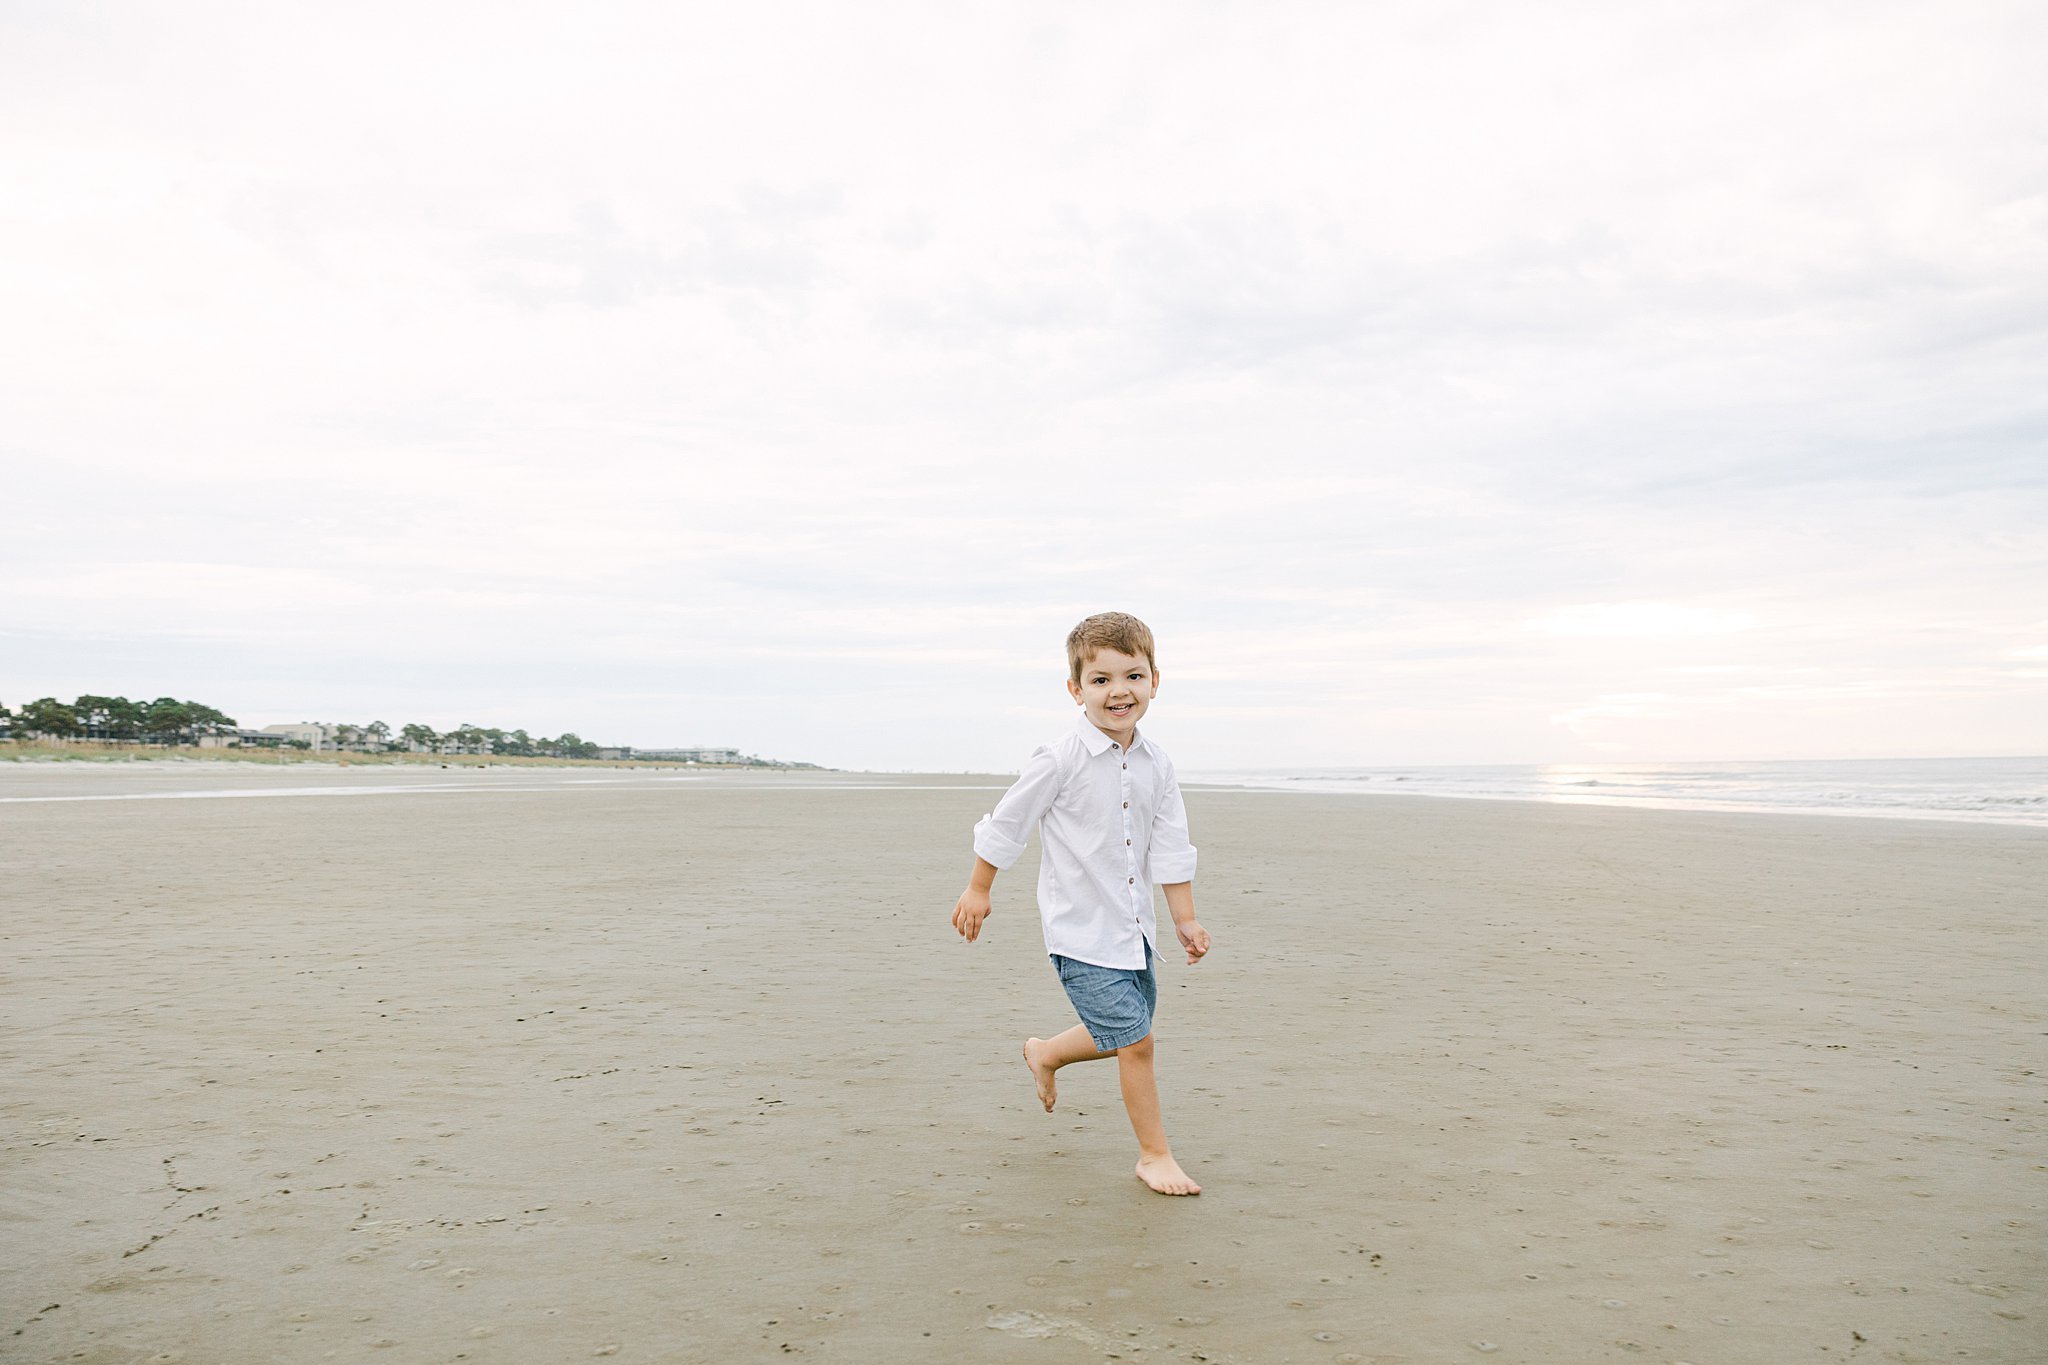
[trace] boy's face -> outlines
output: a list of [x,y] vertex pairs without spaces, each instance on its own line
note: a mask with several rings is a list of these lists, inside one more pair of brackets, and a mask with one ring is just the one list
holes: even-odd
[[1075,701],[1083,707],[1089,722],[1127,748],[1139,721],[1157,692],[1159,676],[1143,656],[1134,657],[1109,648],[1100,648],[1084,662],[1079,683],[1069,680],[1068,688]]

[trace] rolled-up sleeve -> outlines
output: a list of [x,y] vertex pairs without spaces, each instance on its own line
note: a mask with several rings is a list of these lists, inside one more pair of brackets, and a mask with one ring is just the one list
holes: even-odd
[[988,815],[984,816],[974,827],[973,847],[975,854],[1000,870],[1009,868],[1026,851],[1032,833],[1058,796],[1062,778],[1058,763],[1050,747],[1040,747],[1030,756],[1019,778]]
[[1176,774],[1169,763],[1164,770],[1164,783],[1152,822],[1148,862],[1150,880],[1160,886],[1192,881],[1196,870],[1197,852],[1190,840],[1188,819]]

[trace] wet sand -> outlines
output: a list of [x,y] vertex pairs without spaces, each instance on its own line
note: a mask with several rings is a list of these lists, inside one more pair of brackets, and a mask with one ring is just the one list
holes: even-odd
[[1110,1064],[1063,1071],[1058,1113],[1040,1111],[1016,1043],[1069,1021],[1038,939],[1029,862],[1002,877],[984,941],[962,946],[946,925],[994,779],[363,772],[73,766],[0,772],[0,799],[315,787],[354,795],[0,801],[0,1054],[8,1081],[0,1101],[0,1359],[28,1361],[910,1361],[1521,1362],[2042,1361],[2047,1330],[2048,833],[1991,826],[1390,798],[1191,791],[1209,962],[1162,967],[1159,1072],[1175,1150],[1206,1192],[1172,1201],[1141,1187]]

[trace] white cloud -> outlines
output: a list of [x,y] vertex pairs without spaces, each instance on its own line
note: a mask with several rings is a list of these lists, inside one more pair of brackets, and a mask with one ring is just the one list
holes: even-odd
[[1525,622],[1523,628],[1540,634],[1621,638],[1662,638],[1725,635],[1756,629],[1761,622],[1748,613],[1662,602],[1580,603],[1559,608],[1544,616]]

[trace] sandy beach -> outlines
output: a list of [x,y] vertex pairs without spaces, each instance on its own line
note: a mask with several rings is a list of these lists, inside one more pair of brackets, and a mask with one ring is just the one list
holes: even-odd
[[4,932],[0,1360],[73,1362],[744,1360],[1074,1362],[2040,1361],[2048,1358],[2048,891],[2048,832],[1980,825],[1191,790],[1209,962],[1162,965],[1159,1074],[1175,1150],[1206,1192],[1172,1201],[1142,1188],[1110,1065],[1065,1070],[1058,1113],[1040,1111],[1016,1045],[1071,1021],[1038,939],[1030,860],[1003,877],[982,943],[961,945],[946,923],[968,863],[968,831],[1005,779],[798,774],[747,776],[70,765],[0,771],[0,932]]

